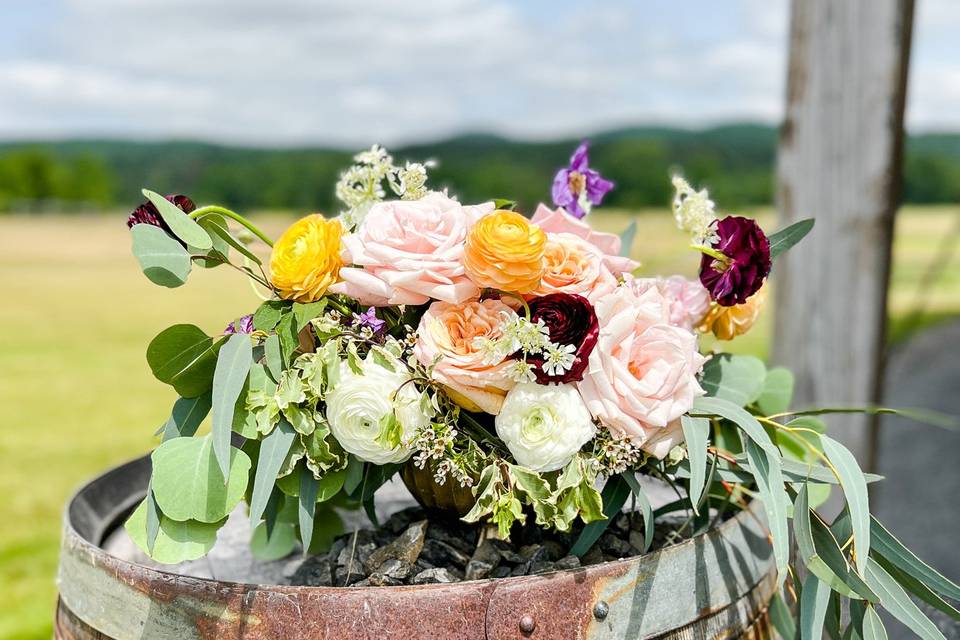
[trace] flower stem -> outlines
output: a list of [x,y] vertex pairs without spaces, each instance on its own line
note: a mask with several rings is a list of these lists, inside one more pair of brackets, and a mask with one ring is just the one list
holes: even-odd
[[244,217],[226,208],[216,205],[210,205],[201,207],[188,214],[191,218],[196,219],[209,214],[219,214],[230,218],[243,226],[255,235],[267,245],[273,248],[273,242],[268,236],[255,225]]
[[703,245],[691,244],[689,247],[713,258],[723,264],[729,264],[730,258],[718,250],[708,246]]

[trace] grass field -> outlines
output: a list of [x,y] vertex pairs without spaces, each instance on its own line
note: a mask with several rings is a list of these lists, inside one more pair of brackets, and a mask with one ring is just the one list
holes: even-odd
[[[150,434],[165,420],[174,398],[172,390],[153,379],[142,354],[153,335],[173,323],[190,321],[215,334],[231,319],[253,309],[258,301],[236,272],[195,270],[190,285],[178,290],[163,290],[145,280],[131,254],[122,215],[110,218],[0,217],[0,391],[0,639],[50,638],[62,504],[75,486],[101,470],[148,450],[154,444]],[[898,218],[891,309],[894,319],[908,317],[915,305],[916,288],[942,240],[954,226],[958,208],[907,208]],[[644,212],[633,251],[651,273],[692,273],[696,263],[665,213]],[[924,318],[960,313],[960,256],[956,254],[929,291]],[[734,348],[765,354],[770,317]],[[632,217],[625,213],[605,213],[593,222],[606,230],[621,231]],[[286,217],[267,216],[263,225],[274,235],[287,223]]]

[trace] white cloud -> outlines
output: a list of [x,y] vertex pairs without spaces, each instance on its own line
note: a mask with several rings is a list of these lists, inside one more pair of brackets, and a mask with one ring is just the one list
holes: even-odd
[[[487,129],[519,136],[579,135],[612,126],[651,121],[699,125],[721,120],[759,118],[775,123],[782,113],[788,3],[750,0],[719,4],[706,0],[684,3],[641,2],[569,3],[556,0],[404,0],[282,0],[67,0],[54,17],[39,26],[28,50],[0,53],[0,136],[105,135],[148,137],[197,137],[236,143],[291,144],[328,143],[352,145],[430,139],[469,129]],[[956,97],[956,80],[943,84],[943,69],[928,61],[942,80],[936,82],[921,68],[914,79],[910,122],[928,122]],[[960,17],[950,0],[922,0],[919,27],[946,35],[942,25]]]

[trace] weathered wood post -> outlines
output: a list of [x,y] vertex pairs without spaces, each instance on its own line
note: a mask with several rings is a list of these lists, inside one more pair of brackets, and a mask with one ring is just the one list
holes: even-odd
[[[903,119],[914,0],[793,0],[791,17],[786,112],[780,138],[777,201],[781,226],[815,215],[817,227],[805,241],[782,258],[775,271],[776,300],[774,360],[792,368],[797,376],[797,405],[869,404],[879,401],[884,360],[886,309],[894,215],[899,194],[903,136]],[[853,451],[863,465],[874,467],[876,452],[876,420],[859,414],[831,417],[832,432]]]

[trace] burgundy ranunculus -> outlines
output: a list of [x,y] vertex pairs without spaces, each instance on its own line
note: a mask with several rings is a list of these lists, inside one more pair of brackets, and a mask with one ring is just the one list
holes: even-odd
[[[161,228],[171,235],[173,235],[169,227],[160,215],[157,209],[153,203],[147,201],[140,205],[132,212],[128,218],[127,223],[128,229],[138,224],[147,224]],[[166,199],[186,213],[190,213],[196,209],[195,203],[188,197],[184,195],[166,195]]]
[[575,357],[572,367],[561,375],[555,376],[548,375],[543,369],[544,354],[529,355],[526,362],[533,364],[537,382],[541,384],[578,382],[582,380],[590,355],[597,343],[599,331],[598,319],[592,305],[586,298],[579,295],[560,293],[555,293],[533,299],[529,303],[532,321],[542,320],[549,329],[549,340],[558,346],[571,345],[575,347]]
[[761,287],[771,268],[769,240],[757,223],[753,219],[737,216],[728,216],[717,223],[716,232],[719,239],[711,246],[726,257],[726,261],[704,254],[701,260],[700,281],[709,292],[713,300],[722,306],[732,306],[743,303]]

